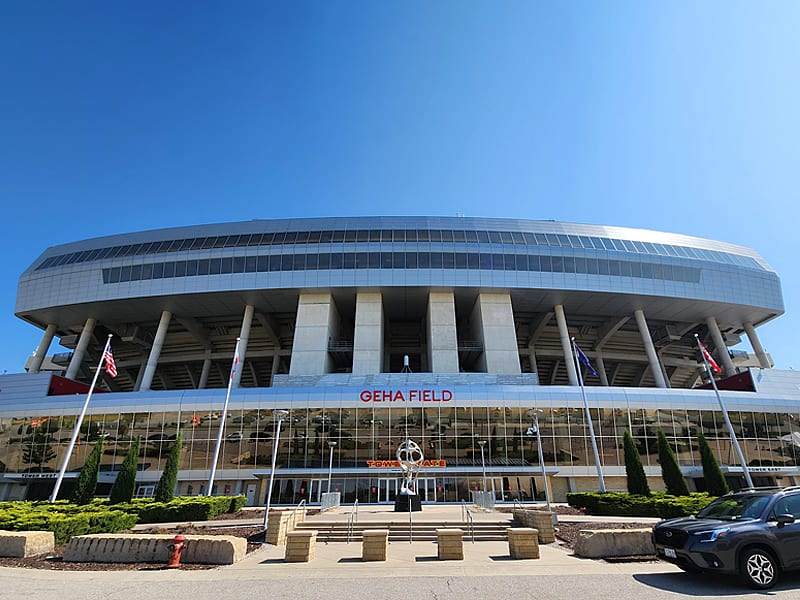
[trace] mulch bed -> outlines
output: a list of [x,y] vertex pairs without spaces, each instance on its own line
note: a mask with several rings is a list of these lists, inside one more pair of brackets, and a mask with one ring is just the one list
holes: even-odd
[[[66,562],[62,560],[65,545],[55,546],[54,553],[25,558],[6,558],[0,557],[0,567],[20,567],[25,568],[70,571],[131,571],[160,570],[166,568],[162,565],[150,563],[108,563],[86,562]],[[159,528],[143,531],[139,531],[135,533],[172,534],[232,535],[248,539],[247,553],[249,553],[261,547],[261,543],[257,541],[262,531],[261,527],[184,527],[171,529]],[[219,568],[221,565],[193,564],[185,564],[181,563],[179,570],[205,570]]]

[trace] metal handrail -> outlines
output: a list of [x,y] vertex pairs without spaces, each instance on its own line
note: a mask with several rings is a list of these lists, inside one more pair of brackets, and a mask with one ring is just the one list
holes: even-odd
[[467,525],[468,533],[470,536],[472,544],[475,542],[474,533],[474,520],[465,500],[462,500],[462,519]]
[[347,530],[346,543],[350,543],[351,538],[354,532],[354,526],[358,521],[358,499],[355,499],[351,512],[349,516],[347,526]]
[[290,520],[285,521],[284,528],[284,534],[288,534],[289,530],[289,524],[291,523],[293,527],[296,523],[296,513],[302,506],[303,512],[303,517],[305,521],[306,513],[306,499],[302,499],[292,510],[292,516]]

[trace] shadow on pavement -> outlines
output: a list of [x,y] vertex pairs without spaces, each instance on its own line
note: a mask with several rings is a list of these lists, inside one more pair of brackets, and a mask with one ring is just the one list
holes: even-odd
[[721,597],[730,596],[740,596],[748,594],[770,595],[780,591],[800,590],[800,573],[783,574],[777,585],[769,590],[757,590],[749,587],[742,583],[734,576],[725,576],[716,574],[662,573],[651,573],[649,574],[639,574],[632,576],[636,581],[650,587],[687,596],[717,596]]

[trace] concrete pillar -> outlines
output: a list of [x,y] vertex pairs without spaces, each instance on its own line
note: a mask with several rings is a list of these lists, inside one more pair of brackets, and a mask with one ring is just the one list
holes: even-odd
[[278,373],[280,365],[280,356],[277,352],[273,356],[273,360],[271,368],[270,386],[272,386],[275,377]]
[[744,324],[744,328],[761,368],[772,368],[768,357],[763,347],[752,323],[746,322]]
[[353,358],[352,373],[360,375],[376,374],[382,372],[384,337],[384,324],[382,298],[381,292],[357,292],[355,313]]
[[56,324],[52,323],[47,325],[45,331],[39,344],[34,352],[32,362],[29,368],[29,373],[35,374],[39,372],[46,356],[53,338],[56,331]]
[[322,293],[303,293],[299,296],[290,367],[290,375],[321,375],[332,371],[333,364],[328,352],[328,343],[338,337],[341,322],[331,293]]
[[146,365],[146,358],[143,358],[140,362],[139,368],[138,370],[136,379],[134,385],[134,391],[139,391],[140,389],[143,378]]
[[605,386],[609,386],[609,384],[602,355],[596,355],[596,360],[597,370],[601,384],[601,385]]
[[556,305],[554,308],[559,333],[570,385],[575,386],[579,385],[578,377],[575,362],[574,356],[563,305]]
[[735,374],[736,370],[732,360],[727,350],[727,346],[723,338],[715,317],[710,316],[705,320],[714,343],[716,353],[716,357],[721,364],[725,376],[731,376]]
[[643,310],[638,309],[634,311],[634,316],[638,326],[648,360],[651,372],[655,380],[656,386],[660,388],[666,388],[667,386],[661,366],[659,362],[649,329],[645,317]]
[[198,389],[204,389],[207,387],[208,379],[210,371],[212,365],[212,361],[209,353],[203,361],[200,378],[198,384]]
[[93,333],[94,328],[96,324],[96,320],[90,317],[86,321],[80,335],[79,340],[65,375],[69,379],[75,379],[79,371],[80,366],[85,358],[86,350]]
[[144,371],[144,373],[140,387],[140,391],[146,391],[151,389],[152,382],[155,375],[157,365],[172,315],[170,311],[163,310],[161,317],[153,343]]
[[233,388],[239,387],[242,374],[244,367],[247,348],[254,312],[254,305],[246,305],[240,330],[239,353],[239,365],[234,374]]
[[506,293],[480,293],[473,308],[470,320],[472,332],[482,341],[483,350],[478,369],[488,373],[506,373],[510,374],[521,373],[519,357],[510,294]]
[[430,292],[428,299],[427,330],[427,342],[430,370],[434,373],[459,373],[459,367],[454,292]]
[[529,359],[530,363],[531,371],[538,374],[538,365],[536,360],[535,349],[534,345],[529,345]]

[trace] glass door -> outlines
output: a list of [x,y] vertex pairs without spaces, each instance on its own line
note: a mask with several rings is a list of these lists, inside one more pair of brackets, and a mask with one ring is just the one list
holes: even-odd
[[378,479],[378,503],[394,503],[398,489],[398,479],[394,478],[390,479]]
[[420,478],[416,480],[417,493],[420,497],[421,502],[428,503],[433,503],[438,501],[437,488],[437,482],[435,478]]

